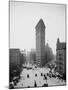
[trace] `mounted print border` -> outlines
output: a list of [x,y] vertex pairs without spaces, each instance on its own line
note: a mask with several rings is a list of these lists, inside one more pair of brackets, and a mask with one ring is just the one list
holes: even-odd
[[66,4],[62,4],[44,3],[33,2],[15,1],[9,1],[9,38],[9,87],[10,89],[23,88],[28,88],[43,87],[58,86],[62,86],[66,85]]

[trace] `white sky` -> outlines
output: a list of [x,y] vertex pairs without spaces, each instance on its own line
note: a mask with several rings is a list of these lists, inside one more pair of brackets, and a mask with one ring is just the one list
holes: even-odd
[[15,48],[26,49],[28,51],[33,48],[36,48],[36,34],[35,34],[36,32],[35,27],[38,22],[40,19],[41,18],[42,18],[44,22],[46,27],[45,34],[45,45],[48,41],[49,46],[52,48],[54,54],[55,52],[56,54],[56,42],[58,37],[59,37],[61,42],[65,42],[65,5],[51,4],[47,4],[33,3],[17,2],[11,2],[10,5],[10,48]]

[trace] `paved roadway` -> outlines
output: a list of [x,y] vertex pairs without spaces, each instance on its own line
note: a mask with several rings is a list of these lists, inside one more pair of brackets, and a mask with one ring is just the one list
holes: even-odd
[[[63,80],[59,80],[56,76],[56,78],[52,77],[50,78],[48,75],[47,77],[47,73],[49,73],[49,68],[34,68],[36,69],[32,69],[26,70],[28,69],[23,69],[21,75],[20,74],[21,78],[17,84],[17,85],[13,87],[17,88],[30,87],[34,87],[35,83],[38,87],[45,85],[43,84],[48,84],[48,86],[61,85],[65,85],[65,82]],[[44,75],[44,73],[47,78],[45,79],[43,75]],[[42,73],[42,74],[41,75],[41,73]]]

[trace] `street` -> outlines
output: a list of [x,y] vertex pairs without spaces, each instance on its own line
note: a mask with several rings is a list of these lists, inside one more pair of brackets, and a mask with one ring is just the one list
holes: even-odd
[[52,86],[57,85],[55,86],[60,85],[65,85],[65,81],[63,80],[61,80],[57,77],[51,77],[53,76],[50,77],[46,74],[49,73],[49,68],[38,68],[26,70],[28,69],[24,68],[21,73],[20,77],[21,77],[19,81],[14,87],[15,88],[20,88],[24,87],[22,88],[27,87],[25,88],[30,87],[43,87],[44,85],[44,87],[48,86]]

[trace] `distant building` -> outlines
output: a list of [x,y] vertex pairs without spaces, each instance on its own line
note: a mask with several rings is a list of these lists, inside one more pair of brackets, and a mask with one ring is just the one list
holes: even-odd
[[20,63],[20,50],[18,49],[9,49],[9,58],[10,62],[9,60],[10,64],[12,64],[19,65]]
[[30,63],[32,64],[36,64],[36,51],[33,49],[31,49],[30,56]]
[[56,53],[56,58],[57,70],[60,74],[65,74],[66,72],[66,43],[58,41],[60,40],[58,39],[57,38],[57,42]]
[[40,20],[36,26],[36,63],[38,66],[42,66],[42,62],[44,58],[45,54],[44,51],[45,53],[45,25],[42,19],[40,19]]

